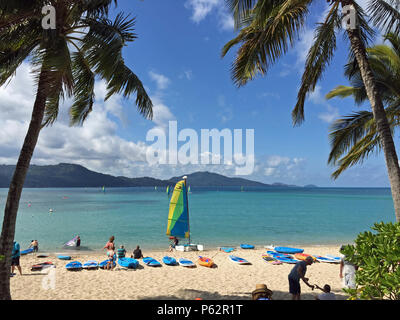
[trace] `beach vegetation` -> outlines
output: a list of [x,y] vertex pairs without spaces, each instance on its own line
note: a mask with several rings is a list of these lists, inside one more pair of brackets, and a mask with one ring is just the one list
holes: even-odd
[[[292,112],[293,125],[300,125],[304,120],[304,110],[306,99],[314,90],[326,71],[334,56],[337,48],[337,37],[342,31],[349,44],[349,52],[356,62],[360,70],[361,80],[364,84],[375,122],[379,138],[384,154],[391,187],[396,219],[400,222],[400,168],[389,122],[386,116],[383,100],[380,94],[378,85],[369,62],[366,48],[376,34],[375,30],[379,30],[386,34],[390,32],[398,33],[400,29],[400,14],[398,10],[398,0],[370,0],[366,11],[360,6],[356,0],[329,0],[329,6],[321,22],[316,24],[313,42],[308,52],[302,77],[297,96],[297,101]],[[239,46],[231,67],[231,76],[234,83],[240,88],[259,75],[265,75],[274,64],[295,45],[305,26],[306,18],[310,15],[309,8],[320,0],[226,0],[234,18],[235,27],[239,34],[233,39],[226,43],[222,50],[223,57],[237,45]]]
[[[366,159],[372,154],[382,151],[382,146],[372,112],[368,110],[361,110],[342,117],[336,120],[331,127],[330,135],[331,149],[328,161],[331,165],[336,165],[337,169],[332,175],[335,179],[339,177],[341,173],[350,167],[358,163],[362,163]],[[380,94],[385,105],[385,110],[392,132],[400,125],[400,37],[398,34],[390,33],[384,36],[384,40],[389,44],[380,44],[367,49],[367,54],[370,65],[377,83]],[[326,95],[327,99],[353,97],[355,105],[359,106],[368,101],[365,85],[362,80],[359,68],[353,57],[344,67],[344,75],[351,82],[349,86],[340,85],[331,91]]]
[[[123,13],[118,13],[112,21],[108,17],[112,4],[117,5],[117,0],[89,0],[81,1],[59,0],[0,0],[0,86],[6,85],[13,77],[20,66],[24,63],[30,63],[36,83],[36,94],[29,126],[10,184],[5,208],[0,241],[0,255],[5,256],[0,262],[0,299],[11,299],[9,286],[12,244],[14,240],[16,220],[21,193],[29,167],[41,130],[57,121],[60,104],[68,99],[72,100],[69,112],[71,125],[82,125],[92,110],[95,99],[95,80],[105,81],[107,88],[106,100],[116,93],[128,98],[133,94],[137,95],[135,103],[140,114],[147,118],[152,118],[152,102],[138,76],[125,64],[122,53],[123,48],[138,37],[134,32],[135,19]],[[47,13],[42,9],[47,6],[53,6],[57,28],[44,28],[42,23]]]
[[355,241],[355,245],[346,245],[340,252],[345,255],[347,260],[357,266],[356,277],[356,288],[352,289],[342,289],[349,294],[351,300],[359,299],[364,300],[400,300],[400,223],[385,223],[381,222],[375,224],[371,227],[372,231],[366,231],[359,234]]

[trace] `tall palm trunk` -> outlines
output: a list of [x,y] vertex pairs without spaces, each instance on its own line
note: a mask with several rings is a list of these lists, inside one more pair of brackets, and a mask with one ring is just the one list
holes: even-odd
[[28,131],[25,138],[13,176],[10,185],[6,204],[4,214],[0,243],[0,300],[11,300],[10,289],[10,278],[11,256],[15,232],[15,227],[19,203],[25,179],[35,147],[37,143],[43,120],[46,103],[46,79],[45,72],[42,71],[40,75],[36,98]]
[[400,222],[400,168],[393,139],[382,100],[379,93],[367,56],[366,49],[362,40],[358,29],[348,29],[347,34],[350,40],[351,46],[357,61],[361,73],[362,79],[366,89],[367,95],[371,105],[372,111],[382,146],[384,152],[391,189],[395,212],[396,221]]

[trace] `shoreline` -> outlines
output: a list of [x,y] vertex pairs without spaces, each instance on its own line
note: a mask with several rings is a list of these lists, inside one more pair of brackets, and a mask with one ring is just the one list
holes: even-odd
[[[199,298],[206,300],[250,300],[252,291],[258,283],[264,283],[274,292],[273,299],[278,300],[290,300],[291,296],[288,291],[288,282],[287,277],[293,265],[288,264],[272,265],[261,258],[266,248],[237,249],[231,253],[227,253],[214,249],[187,252],[160,250],[143,250],[143,255],[153,257],[163,264],[157,268],[148,267],[139,258],[139,267],[135,270],[125,270],[118,267],[111,271],[105,270],[85,270],[74,272],[66,270],[65,265],[71,261],[58,260],[55,252],[46,258],[39,258],[32,254],[21,257],[22,277],[15,269],[16,275],[10,278],[12,298],[18,300],[96,300],[100,299],[123,300],[192,300]],[[316,263],[308,267],[306,277],[310,277],[310,283],[320,285],[329,284],[339,300],[348,298],[341,289],[338,264]],[[100,262],[106,259],[106,251],[102,252],[89,252],[70,253],[72,260],[77,260],[83,263],[89,260],[95,260]],[[339,246],[310,246],[303,247],[305,253],[322,255],[329,254],[339,255]],[[182,258],[189,259],[196,263],[195,268],[187,268],[180,266],[166,266],[161,261],[166,254],[177,259]],[[55,269],[47,269],[44,273],[30,271],[30,267],[34,264],[50,261],[56,265]],[[302,300],[313,300],[320,291],[311,289],[301,284]],[[216,268],[208,268],[196,264],[199,255],[211,258],[216,263]],[[229,260],[229,254],[237,255],[249,261],[251,265],[238,265]],[[49,270],[54,270],[54,279],[50,275]],[[126,256],[130,258],[131,254],[129,250]],[[54,287],[51,286],[53,280]]]

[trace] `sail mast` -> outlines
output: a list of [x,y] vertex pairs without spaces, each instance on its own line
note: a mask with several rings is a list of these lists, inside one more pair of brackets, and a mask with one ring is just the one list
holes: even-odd
[[188,198],[187,181],[187,176],[185,176],[183,177],[185,184],[186,199],[187,215],[188,223],[189,243],[190,245],[190,228],[189,213]]

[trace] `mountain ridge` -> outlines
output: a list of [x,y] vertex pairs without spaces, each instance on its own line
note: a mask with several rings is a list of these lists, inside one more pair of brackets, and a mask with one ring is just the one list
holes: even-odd
[[[144,187],[165,186],[174,184],[185,175],[176,176],[166,180],[149,177],[130,178],[122,176],[115,176],[92,171],[81,165],[64,163],[60,163],[56,165],[31,165],[28,172],[25,182],[24,187],[29,188],[51,188],[74,187],[99,187],[103,186],[110,187]],[[186,175],[191,186],[203,186],[218,187],[223,186],[264,187],[299,187],[280,183],[269,184],[237,177],[229,177],[216,173],[205,171],[198,171]],[[3,165],[0,165],[0,188],[8,188],[16,165]]]

